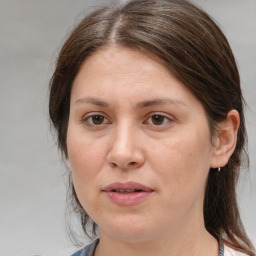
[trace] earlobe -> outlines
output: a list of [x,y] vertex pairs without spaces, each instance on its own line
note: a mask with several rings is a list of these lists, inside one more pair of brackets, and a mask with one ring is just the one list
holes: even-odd
[[218,124],[218,130],[217,132],[218,136],[215,143],[212,158],[211,164],[211,168],[215,168],[224,167],[228,162],[235,149],[237,141],[237,135],[240,123],[240,119],[238,111],[233,109],[233,110],[229,111],[229,112],[226,119]]

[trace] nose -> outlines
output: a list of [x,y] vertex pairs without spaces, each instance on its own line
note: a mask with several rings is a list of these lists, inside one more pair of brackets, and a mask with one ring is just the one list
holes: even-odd
[[144,162],[143,146],[140,139],[141,138],[140,133],[137,128],[130,125],[124,124],[123,126],[117,127],[113,133],[110,149],[107,156],[107,160],[112,167],[118,167],[125,170],[128,169],[134,169],[138,168],[142,166]]

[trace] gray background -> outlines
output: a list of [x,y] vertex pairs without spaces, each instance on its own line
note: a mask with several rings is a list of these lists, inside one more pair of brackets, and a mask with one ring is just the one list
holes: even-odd
[[[65,193],[65,168],[60,159],[49,128],[47,112],[48,81],[52,72],[56,55],[67,34],[72,28],[83,16],[87,12],[105,1],[73,0],[0,0],[0,167],[0,254],[5,256],[29,253],[45,255],[67,255],[75,248],[70,248],[71,244],[66,238],[64,225]],[[243,221],[250,237],[256,242],[256,161],[255,157],[256,149],[256,73],[256,0],[193,0],[212,15],[220,25],[229,40],[238,62],[244,94],[249,106],[247,110],[247,119],[249,138],[249,151],[251,159],[250,176],[243,174],[241,183],[239,187],[239,199]]]

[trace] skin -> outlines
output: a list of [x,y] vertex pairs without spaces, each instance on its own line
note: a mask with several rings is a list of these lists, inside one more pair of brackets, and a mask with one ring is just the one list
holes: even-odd
[[[99,226],[100,242],[94,255],[145,255],[178,256],[187,255],[218,255],[218,242],[205,230],[203,216],[203,204],[205,184],[210,167],[215,168],[226,164],[235,147],[237,130],[239,126],[239,114],[233,109],[228,115],[227,120],[219,125],[218,137],[212,140],[204,108],[191,92],[166,69],[156,58],[136,50],[111,46],[100,49],[86,59],[76,77],[72,88],[67,138],[68,158],[77,195],[83,208]],[[150,196],[138,204],[130,206],[120,206],[113,203],[101,189],[114,182],[135,181],[154,189]]]

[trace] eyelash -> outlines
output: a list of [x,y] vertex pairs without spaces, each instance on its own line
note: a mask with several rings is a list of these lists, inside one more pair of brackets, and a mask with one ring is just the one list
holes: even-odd
[[[81,122],[87,126],[92,127],[98,127],[102,126],[106,124],[111,124],[111,123],[104,115],[95,113],[96,114],[91,114],[88,116],[82,118]],[[167,124],[173,121],[173,118],[171,118],[163,114],[157,113],[152,113],[147,117],[146,121],[143,122],[143,124],[149,124],[157,127],[166,125]],[[92,119],[96,117],[99,117],[101,120],[103,117],[103,123],[97,124],[94,123]],[[161,118],[160,119],[164,122],[160,124],[154,124],[154,122],[152,120],[153,117]],[[92,121],[89,121],[90,120]],[[152,121],[149,121],[150,120]]]
[[[90,127],[101,126],[112,122],[108,121],[110,122],[106,122],[99,124],[97,124],[93,123],[93,122],[92,118],[99,117],[104,119],[104,121],[108,120],[104,115],[95,113],[96,114],[91,114],[88,116],[82,118],[81,122],[86,125]],[[88,120],[92,119],[91,120],[91,121]]]
[[[151,120],[150,124],[154,126],[163,126],[173,121],[173,119],[163,114],[159,113],[153,113],[147,118],[146,122],[143,123],[147,123],[149,119],[150,120]],[[153,117],[158,117],[158,118],[160,117],[163,121],[163,123],[159,124],[154,124],[152,120]]]

